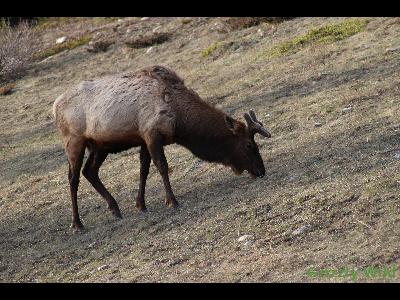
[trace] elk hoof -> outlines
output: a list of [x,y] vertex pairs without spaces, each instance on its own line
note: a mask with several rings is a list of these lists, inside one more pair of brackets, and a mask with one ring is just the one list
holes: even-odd
[[146,206],[142,205],[140,206],[136,206],[137,210],[142,213],[143,213],[147,212],[147,210]]
[[174,209],[178,207],[179,205],[177,201],[175,200],[168,200],[167,199],[166,204],[168,208],[172,208]]
[[135,205],[138,211],[141,212],[146,212],[147,210],[146,206],[145,205],[144,201],[136,200],[136,205]]
[[84,227],[80,220],[76,221],[73,221],[71,225],[70,226],[71,229],[74,229],[75,233],[76,232],[80,231],[84,229]]
[[111,210],[112,213],[116,218],[121,219],[122,219],[122,216],[119,210],[119,209],[115,210]]

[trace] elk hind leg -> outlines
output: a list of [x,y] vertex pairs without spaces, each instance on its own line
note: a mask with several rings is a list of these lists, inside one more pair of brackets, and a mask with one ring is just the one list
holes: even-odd
[[85,140],[77,137],[69,137],[66,143],[65,148],[69,164],[69,171],[68,176],[70,187],[70,191],[72,206],[72,221],[71,228],[78,230],[83,228],[83,226],[78,213],[77,194],[79,183],[80,172],[82,165],[85,149]]
[[82,172],[85,177],[91,184],[100,195],[107,201],[108,207],[111,211],[113,215],[119,218],[122,218],[117,202],[105,187],[101,181],[99,177],[99,170],[101,166],[105,160],[108,154],[95,148],[96,147],[92,146],[88,146],[89,152],[89,156],[86,162]]

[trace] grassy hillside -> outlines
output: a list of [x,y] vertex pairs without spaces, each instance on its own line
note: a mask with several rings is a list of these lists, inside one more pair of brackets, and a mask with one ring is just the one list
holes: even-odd
[[[27,74],[13,83],[15,92],[0,97],[0,282],[249,282],[329,282],[400,281],[400,273],[385,272],[400,265],[400,18],[300,18],[232,27],[226,18],[61,18],[41,21],[37,28],[41,48]],[[78,194],[78,202],[85,231],[76,233],[69,229],[71,214],[66,158],[51,113],[52,104],[57,96],[82,80],[139,68],[155,64],[165,65],[175,70],[203,98],[237,118],[252,108],[274,137],[267,140],[256,137],[266,168],[266,177],[253,180],[246,174],[235,176],[230,169],[200,161],[187,150],[176,145],[166,147],[171,183],[180,206],[176,211],[164,206],[164,190],[159,173],[151,166],[146,192],[147,214],[140,214],[134,208],[139,181],[139,157],[137,149],[109,156],[100,172],[100,177],[118,202],[124,219],[117,220],[108,212],[106,203],[82,176]],[[106,51],[87,51],[98,42],[109,42]],[[63,36],[68,37],[62,47],[55,44],[55,40]],[[376,274],[364,273],[369,268],[382,270]],[[351,271],[347,273],[333,273],[343,268]]]

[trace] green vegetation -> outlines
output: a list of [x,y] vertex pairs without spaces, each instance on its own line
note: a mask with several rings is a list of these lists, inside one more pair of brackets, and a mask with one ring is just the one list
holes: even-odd
[[91,36],[89,35],[85,35],[79,38],[73,39],[72,39],[63,43],[55,45],[52,47],[39,52],[34,55],[34,59],[38,60],[42,60],[43,59],[61,52],[65,50],[70,50],[82,45],[86,44],[91,40]]
[[6,18],[2,17],[0,19],[0,28],[5,27],[7,24]]
[[114,21],[120,18],[118,17],[93,17],[92,20],[93,24],[98,25],[109,23]]
[[298,36],[291,40],[284,42],[278,46],[271,49],[265,53],[269,56],[280,56],[289,53],[293,53],[305,46],[312,43],[327,44],[342,40],[355,34],[363,30],[368,22],[367,20],[362,20],[356,19],[354,20],[347,20],[339,23],[329,24],[318,28],[314,28],[309,31],[304,35]]
[[207,57],[212,53],[223,44],[221,42],[217,42],[213,44],[208,47],[202,51],[201,56],[203,57]]

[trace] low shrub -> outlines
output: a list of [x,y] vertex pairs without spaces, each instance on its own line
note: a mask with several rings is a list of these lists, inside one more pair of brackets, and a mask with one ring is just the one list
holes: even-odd
[[13,27],[6,23],[0,27],[0,82],[8,82],[22,76],[29,66],[35,52],[36,46],[36,34],[32,29],[28,22],[20,22],[19,24]]
[[226,20],[227,25],[229,26],[231,30],[239,30],[259,25],[261,23],[278,23],[291,19],[293,19],[293,17],[231,17]]
[[161,44],[169,40],[171,36],[171,34],[167,33],[150,33],[152,34],[141,35],[125,42],[126,45],[131,48],[143,48],[151,46],[157,44]]

